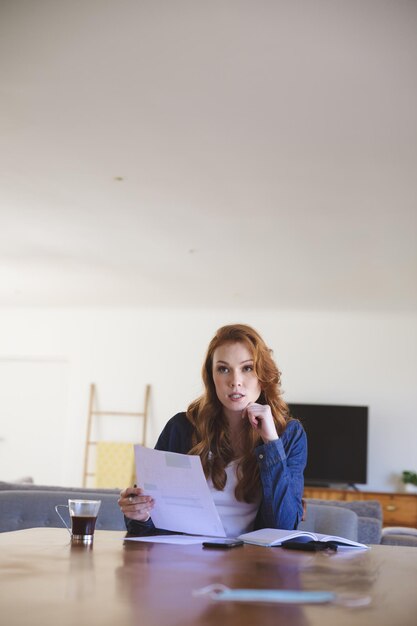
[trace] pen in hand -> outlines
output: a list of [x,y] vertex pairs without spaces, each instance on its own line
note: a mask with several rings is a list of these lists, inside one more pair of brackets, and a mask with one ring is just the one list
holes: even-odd
[[[141,522],[147,522],[150,518],[150,511],[153,507],[154,501],[152,497],[143,493],[143,489],[138,487],[136,483],[135,483],[132,490],[128,487],[126,495],[124,495],[125,501],[121,500],[120,503],[128,501],[128,505],[124,509],[122,505],[123,512],[126,516]],[[134,488],[138,492],[133,492]],[[142,518],[145,514],[146,518]]]
[[[136,495],[132,494],[128,496],[129,502],[132,503],[135,496]],[[135,483],[133,486],[133,488],[137,488],[137,484]]]

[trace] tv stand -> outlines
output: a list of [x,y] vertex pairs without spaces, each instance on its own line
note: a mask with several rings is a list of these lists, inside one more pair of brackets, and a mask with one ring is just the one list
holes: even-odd
[[360,490],[353,482],[337,484],[339,483],[329,483],[321,481],[307,480],[306,479],[305,484],[305,488],[317,488],[337,490],[346,490],[351,489],[354,491],[360,492]]
[[315,498],[325,500],[333,500],[348,501],[359,500],[363,501],[370,500],[376,500],[380,502],[383,513],[383,526],[405,526],[417,528],[417,495],[413,494],[400,493],[372,492],[358,491],[350,489],[345,489],[329,488],[321,486],[305,486],[304,493],[304,498]]
[[360,489],[353,483],[348,483],[348,487],[350,487],[353,491],[360,492]]

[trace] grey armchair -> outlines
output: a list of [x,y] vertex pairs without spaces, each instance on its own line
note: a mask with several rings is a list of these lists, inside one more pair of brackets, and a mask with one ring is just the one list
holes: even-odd
[[315,532],[322,534],[340,536],[355,541],[359,541],[358,536],[358,516],[354,511],[329,505],[323,506],[307,501],[306,506],[305,520],[298,525],[298,530],[303,530]]
[[332,500],[306,499],[307,508],[312,505],[324,507],[329,506],[351,511],[355,513],[357,517],[357,541],[367,544],[377,544],[381,543],[382,522],[382,510],[380,502],[376,501],[342,501]]

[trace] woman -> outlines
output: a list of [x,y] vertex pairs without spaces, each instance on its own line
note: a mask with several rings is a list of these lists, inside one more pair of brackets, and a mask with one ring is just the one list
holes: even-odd
[[[302,495],[303,491],[303,472],[306,464],[307,446],[305,433],[300,423],[290,418],[288,408],[281,395],[279,371],[268,348],[258,333],[249,326],[237,324],[220,327],[209,345],[202,373],[205,390],[202,396],[193,402],[185,413],[179,413],[169,420],[157,442],[155,449],[200,456],[203,468],[227,536],[236,536],[244,532],[264,527],[288,529],[296,528],[303,515]],[[121,492],[118,503],[126,518],[128,532],[138,535],[158,534],[150,516],[155,502],[139,488],[127,488]]]

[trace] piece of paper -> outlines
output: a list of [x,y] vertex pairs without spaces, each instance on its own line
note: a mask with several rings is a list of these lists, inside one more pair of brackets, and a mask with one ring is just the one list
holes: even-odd
[[126,537],[122,539],[124,540],[154,543],[173,544],[182,545],[201,544],[205,541],[212,541],[213,537],[198,536],[190,535],[154,535],[156,536],[132,537]]
[[187,455],[150,449],[140,445],[135,445],[135,458],[138,486],[154,498],[155,504],[151,514],[154,525],[158,528],[196,535],[205,535],[222,537],[226,535],[215,505],[202,468],[200,457],[195,455]]

